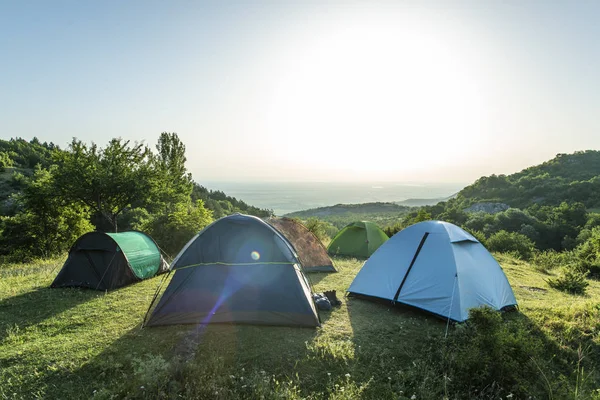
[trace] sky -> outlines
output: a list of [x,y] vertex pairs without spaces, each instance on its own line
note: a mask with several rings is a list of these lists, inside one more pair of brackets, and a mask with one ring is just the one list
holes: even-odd
[[600,23],[600,1],[562,1],[292,1],[124,1],[0,0],[0,138],[36,138],[66,147],[73,137],[102,146],[115,136],[155,146],[160,132],[177,132],[187,148],[188,167],[196,181],[260,181],[470,182],[483,175],[512,173],[554,157],[558,153],[600,148]]

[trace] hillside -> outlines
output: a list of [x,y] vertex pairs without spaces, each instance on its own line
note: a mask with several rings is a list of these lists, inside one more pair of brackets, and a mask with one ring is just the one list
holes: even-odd
[[296,217],[301,219],[305,219],[315,217],[332,224],[338,228],[341,228],[350,223],[355,221],[366,220],[375,222],[382,226],[396,223],[411,210],[411,207],[399,205],[394,203],[374,202],[375,203],[351,204],[339,204],[332,206],[322,207],[290,213],[285,215],[288,217]]
[[414,309],[398,307],[342,296],[363,263],[357,260],[334,260],[339,273],[309,275],[316,291],[335,289],[344,304],[331,312],[321,311],[322,327],[318,329],[219,324],[200,327],[183,325],[147,328],[139,328],[161,276],[108,293],[89,290],[48,288],[64,259],[58,259],[32,264],[11,264],[0,269],[0,398],[21,399],[43,398],[70,399],[173,399],[177,398],[244,399],[426,399],[551,398],[592,399],[600,383],[600,377],[596,362],[600,356],[598,333],[600,314],[596,299],[600,296],[600,281],[591,281],[587,296],[568,295],[548,287],[545,280],[556,272],[540,273],[531,265],[508,256],[496,254],[513,288],[521,311],[504,314],[481,315],[470,323],[447,327],[445,321]]
[[[0,140],[0,216],[9,215],[15,210],[11,210],[9,198],[22,189],[22,183],[14,179],[15,174],[22,174],[26,176],[31,176],[37,164],[46,169],[54,164],[53,153],[65,151],[52,143],[41,142],[35,137],[30,141],[20,138],[13,138],[9,140]],[[220,191],[209,190],[195,182],[192,194],[192,200],[203,200],[206,208],[212,211],[214,218],[219,218],[225,215],[237,212],[245,213],[262,217],[266,217],[272,214],[272,210],[261,209],[248,204],[241,200],[230,196]]]
[[402,206],[413,207],[419,207],[429,205],[434,205],[440,202],[448,200],[452,198],[457,194],[451,196],[442,198],[424,198],[422,199],[418,198],[412,199],[414,198],[394,202],[394,203]]
[[493,175],[479,179],[459,192],[456,199],[458,203],[465,207],[477,202],[494,202],[505,203],[513,207],[525,208],[534,204],[547,205],[558,205],[562,202],[581,202],[588,208],[600,208],[600,151],[588,150],[567,154],[559,154],[554,158],[539,165],[530,167],[520,172],[509,175]]

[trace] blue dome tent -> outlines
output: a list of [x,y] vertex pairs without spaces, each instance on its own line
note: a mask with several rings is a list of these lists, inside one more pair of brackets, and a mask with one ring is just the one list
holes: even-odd
[[467,319],[469,309],[486,305],[498,310],[517,304],[513,291],[499,264],[481,243],[476,238],[457,226],[446,222],[436,221],[425,221],[411,226],[399,232],[380,247],[365,263],[348,290],[349,294],[361,295],[384,299],[416,307],[455,321],[463,321]]

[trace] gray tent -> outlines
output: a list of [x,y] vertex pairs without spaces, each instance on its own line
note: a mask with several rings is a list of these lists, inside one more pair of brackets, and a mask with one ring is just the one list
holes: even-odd
[[147,326],[178,324],[241,323],[271,325],[306,326],[319,326],[319,317],[312,299],[310,286],[302,270],[292,246],[279,232],[259,218],[240,214],[234,214],[214,222],[193,238],[182,250],[172,263],[173,277],[147,322]]

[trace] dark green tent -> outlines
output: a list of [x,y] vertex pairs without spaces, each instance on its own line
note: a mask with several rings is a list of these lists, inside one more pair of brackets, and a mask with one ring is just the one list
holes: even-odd
[[164,260],[156,243],[146,234],[136,231],[116,233],[91,232],[83,235],[71,247],[68,258],[50,287],[85,287],[100,290],[110,290],[152,277],[168,269],[168,265]]
[[329,254],[336,255],[341,255],[366,258],[371,256],[388,238],[386,234],[374,223],[365,221],[351,223],[338,232],[329,245],[327,249]]

